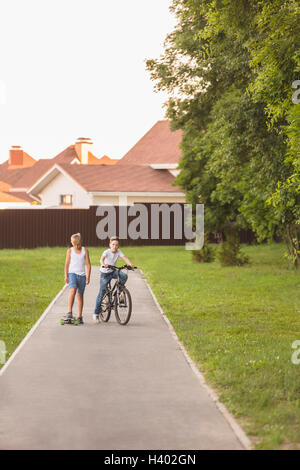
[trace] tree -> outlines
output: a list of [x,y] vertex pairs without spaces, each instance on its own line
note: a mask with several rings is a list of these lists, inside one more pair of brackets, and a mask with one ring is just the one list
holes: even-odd
[[274,0],[270,2],[264,2],[261,10],[255,19],[257,31],[257,36],[249,41],[248,45],[252,58],[250,64],[255,72],[255,78],[249,88],[255,101],[262,100],[266,103],[265,110],[267,118],[267,123],[270,129],[277,129],[278,133],[283,135],[287,144],[286,157],[283,164],[286,174],[279,178],[275,190],[271,194],[267,203],[274,209],[279,222],[279,226],[287,242],[289,257],[296,266],[300,260],[300,214],[299,210],[300,194],[300,105],[293,102],[292,96],[294,92],[293,84],[299,76],[300,68],[300,7],[299,2],[292,0],[287,0],[283,2],[279,0]]
[[[292,172],[294,162],[285,159],[288,144],[287,137],[293,130],[281,127],[289,125],[287,87],[279,90],[277,81],[273,84],[275,92],[264,91],[266,86],[273,83],[268,71],[265,59],[272,51],[272,40],[277,37],[279,49],[281,83],[286,83],[293,78],[294,62],[298,50],[292,35],[288,33],[286,45],[283,35],[291,25],[297,30],[295,10],[296,4],[293,0],[284,2],[289,12],[286,21],[279,12],[276,22],[272,18],[271,2],[262,2],[254,0],[174,0],[172,10],[177,15],[178,25],[166,39],[164,55],[157,60],[147,60],[147,67],[156,83],[156,89],[169,91],[166,116],[170,119],[173,129],[183,128],[181,172],[176,181],[186,192],[188,201],[205,203],[205,221],[207,229],[214,231],[224,230],[227,225],[234,223],[236,228],[249,226],[257,232],[260,240],[273,236],[278,227],[283,228],[283,220],[274,204],[269,201],[276,190],[278,181],[285,181]],[[293,52],[292,58],[283,60],[283,51]],[[283,22],[282,35],[275,31],[279,21]],[[277,108],[274,103],[274,95],[279,103]],[[280,102],[286,111],[281,111]]]

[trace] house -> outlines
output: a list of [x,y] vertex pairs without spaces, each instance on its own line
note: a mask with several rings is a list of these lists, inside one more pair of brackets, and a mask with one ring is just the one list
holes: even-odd
[[[168,121],[158,121],[137,143],[134,147],[119,160],[108,159],[107,155],[98,160],[91,151],[92,141],[88,138],[83,137],[52,159],[42,159],[33,162],[26,157],[27,167],[20,168],[20,162],[25,162],[24,151],[23,158],[19,147],[17,157],[14,149],[11,150],[9,164],[0,169],[0,180],[11,186],[4,191],[19,198],[41,203],[43,207],[60,208],[88,208],[93,205],[131,205],[138,202],[150,203],[175,202],[185,202],[185,194],[173,182],[178,171],[177,167],[181,156],[179,145],[182,137],[181,131],[171,132]],[[13,171],[19,171],[13,178]]]
[[165,170],[157,170],[145,165],[133,165],[129,164],[123,165],[106,166],[90,165],[83,168],[77,165],[63,164],[56,164],[35,183],[29,190],[32,197],[41,199],[43,205],[51,207],[66,207],[87,208],[93,205],[131,205],[135,202],[184,202],[184,194],[177,187],[171,186],[175,178]]
[[91,152],[92,142],[89,138],[79,137],[75,144],[68,147],[53,158],[42,158],[36,161],[19,146],[12,146],[9,152],[9,159],[0,165],[0,207],[31,207],[32,204],[41,204],[40,198],[30,194],[29,190],[32,186],[38,180],[56,164],[85,165],[114,165],[118,161],[105,156],[99,159]]

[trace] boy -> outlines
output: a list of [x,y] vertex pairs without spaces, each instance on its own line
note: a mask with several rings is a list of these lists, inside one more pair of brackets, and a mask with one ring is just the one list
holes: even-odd
[[[119,248],[119,239],[116,237],[110,237],[109,249],[105,250],[102,255],[100,261],[100,287],[98,295],[96,300],[96,304],[93,317],[95,322],[99,324],[99,314],[101,314],[101,302],[106,290],[108,282],[113,278],[117,278],[118,273],[111,269],[107,267],[110,265],[115,266],[116,262],[119,257],[128,265],[134,268],[134,266],[128,258],[124,256],[122,252]],[[120,270],[120,281],[122,285],[125,285],[128,275]]]
[[[68,312],[66,319],[73,319],[72,310],[76,292],[77,290],[78,312],[78,324],[83,324],[82,312],[83,308],[83,297],[85,286],[89,284],[90,280],[91,267],[88,250],[82,246],[82,241],[81,234],[78,233],[71,236],[72,248],[68,249],[67,251],[65,267],[65,282],[69,284]],[[87,267],[87,275],[86,272],[85,267]]]

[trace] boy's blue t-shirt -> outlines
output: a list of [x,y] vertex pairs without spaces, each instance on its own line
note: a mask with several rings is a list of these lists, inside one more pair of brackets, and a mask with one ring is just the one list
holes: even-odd
[[[102,256],[105,256],[104,260],[104,264],[107,264],[115,266],[116,263],[118,258],[120,257],[124,257],[124,256],[123,252],[119,249],[114,253],[110,250],[112,249],[108,249],[104,251]],[[100,267],[100,272],[107,273],[109,273],[113,271],[113,270],[109,268],[105,268],[101,266]]]

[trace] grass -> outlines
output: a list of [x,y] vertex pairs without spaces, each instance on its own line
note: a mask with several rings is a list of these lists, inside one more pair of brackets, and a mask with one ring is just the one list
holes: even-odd
[[64,266],[65,248],[43,248],[34,250],[0,250],[0,340],[5,340],[7,352],[6,360],[10,356],[54,297],[64,285]]
[[292,269],[283,257],[284,245],[269,245],[244,247],[243,251],[251,258],[251,264],[240,267],[221,267],[218,262],[202,264],[192,262],[190,253],[178,247],[147,249],[139,254],[131,253],[137,265],[141,265],[163,310],[173,325],[180,339],[201,371],[205,373],[206,379],[217,391],[221,400],[237,418],[258,449],[300,448],[300,367],[291,362],[293,340],[300,340],[300,273]]
[[[251,264],[240,267],[221,267],[218,262],[203,264],[193,262],[191,254],[182,247],[124,247],[124,252],[145,274],[158,300],[190,355],[204,374],[208,383],[216,390],[221,400],[238,420],[258,449],[300,448],[300,366],[292,363],[292,343],[300,338],[300,271],[295,271],[282,256],[286,248],[280,244],[246,246],[242,249],[250,258]],[[35,250],[1,250],[0,339],[5,338],[9,355],[13,350],[64,284],[63,273],[65,248],[43,248]],[[102,248],[90,248],[91,264],[98,264]]]

